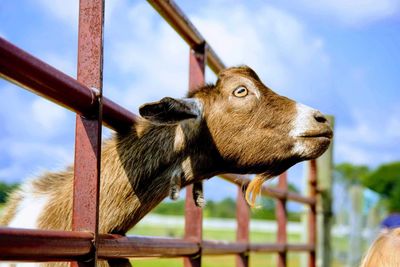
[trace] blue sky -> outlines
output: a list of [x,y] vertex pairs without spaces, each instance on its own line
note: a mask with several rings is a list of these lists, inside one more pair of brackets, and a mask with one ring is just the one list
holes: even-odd
[[[347,161],[373,167],[384,162],[400,159],[400,94],[398,88],[400,84],[400,27],[400,3],[396,0],[333,0],[317,1],[306,0],[260,1],[206,0],[201,3],[197,1],[176,1],[227,65],[247,64],[256,70],[264,82],[276,91],[336,117],[334,154],[336,163]],[[145,1],[113,0],[106,3],[104,91],[106,96],[135,112],[140,104],[167,96],[179,97],[184,95],[188,82],[188,47]],[[27,179],[46,169],[58,170],[73,160],[74,136],[74,115],[68,111],[0,79],[0,180],[9,182]],[[76,76],[78,1],[46,0],[30,0],[10,1],[0,3],[0,35],[25,50],[72,76]],[[218,198],[215,187],[227,187],[226,194],[231,194],[235,189],[216,179],[207,186],[215,188],[208,191],[210,196]],[[215,81],[215,76],[207,71],[207,81]]]

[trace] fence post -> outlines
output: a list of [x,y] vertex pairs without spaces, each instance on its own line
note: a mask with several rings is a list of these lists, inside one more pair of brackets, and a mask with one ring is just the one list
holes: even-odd
[[78,115],[76,117],[75,163],[74,164],[74,187],[73,210],[72,229],[79,231],[88,231],[93,233],[94,237],[93,244],[93,253],[87,261],[76,262],[72,262],[70,266],[77,267],[93,267],[97,265],[97,251],[96,247],[98,228],[99,191],[100,175],[101,133],[101,109],[103,53],[104,0],[80,0],[79,11],[78,71],[77,77],[78,81],[89,87],[95,87],[98,91],[98,95],[94,98],[98,101],[97,110],[93,111],[93,118],[85,118]]
[[[202,231],[202,209],[198,207],[194,204],[192,190],[194,185],[186,186],[185,220],[185,239],[196,242],[200,245],[200,250],[198,254],[191,257],[184,257],[184,267],[201,267],[201,253]],[[199,86],[204,85],[205,81],[205,75],[206,55],[205,44],[198,47],[190,49],[189,74],[189,90],[193,90]]]
[[[249,242],[249,231],[250,213],[250,209],[245,199],[243,190],[246,189],[238,185],[238,190],[236,206],[237,210],[236,209],[237,229],[237,236],[236,238],[237,242],[248,244]],[[248,252],[247,252],[236,255],[236,267],[249,267],[249,256]]]
[[[315,248],[316,246],[316,230],[317,232],[316,225],[316,204],[312,204],[309,208],[308,221],[308,243]],[[309,196],[314,199],[318,198],[317,197],[317,165],[316,160],[310,160],[308,163],[309,171],[308,178],[309,192]],[[317,251],[313,250],[309,252],[308,261],[308,267],[316,267],[316,252]]]
[[[317,238],[317,263],[319,267],[329,267],[331,264],[331,253],[332,249],[331,244],[331,235],[330,235],[332,223],[332,180],[333,158],[333,139],[331,144],[327,151],[322,156],[317,159],[318,188],[319,198],[317,204]],[[327,116],[332,128],[334,128],[334,116]]]
[[[276,215],[278,226],[277,239],[277,243],[284,246],[284,250],[278,253],[277,264],[278,267],[287,267],[287,251],[286,247],[287,241],[287,230],[286,226],[287,222],[287,213],[286,204],[287,200],[286,197],[283,199],[276,199]],[[278,181],[278,188],[287,192],[288,188],[287,179],[287,171],[279,176]]]

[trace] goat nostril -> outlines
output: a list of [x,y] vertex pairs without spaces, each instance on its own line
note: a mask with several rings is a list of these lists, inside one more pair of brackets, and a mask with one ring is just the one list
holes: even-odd
[[322,114],[323,113],[318,112],[314,114],[314,117],[317,122],[322,123],[328,122],[327,121],[326,117]]

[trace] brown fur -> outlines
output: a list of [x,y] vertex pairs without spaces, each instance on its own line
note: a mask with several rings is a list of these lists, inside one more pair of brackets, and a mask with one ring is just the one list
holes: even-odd
[[[189,117],[176,123],[163,124],[140,118],[129,133],[119,134],[104,142],[101,157],[101,171],[99,221],[99,232],[124,234],[170,193],[171,179],[178,169],[182,172],[181,180],[173,182],[183,187],[196,182],[196,191],[201,189],[201,180],[223,173],[262,173],[264,178],[256,178],[249,186],[246,194],[249,202],[253,204],[263,181],[282,172],[299,161],[319,156],[329,146],[329,140],[307,139],[307,154],[298,155],[293,152],[294,143],[297,139],[288,135],[296,112],[294,101],[276,94],[262,83],[254,71],[247,67],[238,67],[225,70],[221,73],[215,86],[208,85],[190,93],[188,97],[197,99],[204,105],[200,119]],[[50,198],[39,218],[38,224],[41,229],[71,230],[73,169],[69,168],[64,171],[56,173],[46,173],[32,182],[35,196],[46,196]],[[1,225],[7,225],[15,214],[15,209],[24,196],[21,191],[16,191],[8,202],[5,215],[0,221]],[[231,91],[240,86],[245,86],[249,92],[248,96],[241,98],[234,97]],[[314,131],[330,131],[329,126],[325,123],[315,123]],[[109,263],[112,267],[121,265]]]
[[6,226],[12,219],[15,216],[17,207],[23,196],[17,191],[16,191],[9,195],[7,204],[4,209],[0,218],[0,226]]

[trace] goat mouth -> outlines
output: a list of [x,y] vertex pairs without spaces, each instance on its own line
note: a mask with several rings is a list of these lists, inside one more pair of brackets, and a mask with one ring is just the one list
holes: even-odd
[[308,132],[298,136],[298,137],[305,138],[323,138],[332,139],[333,135],[332,131],[325,131],[323,132]]

